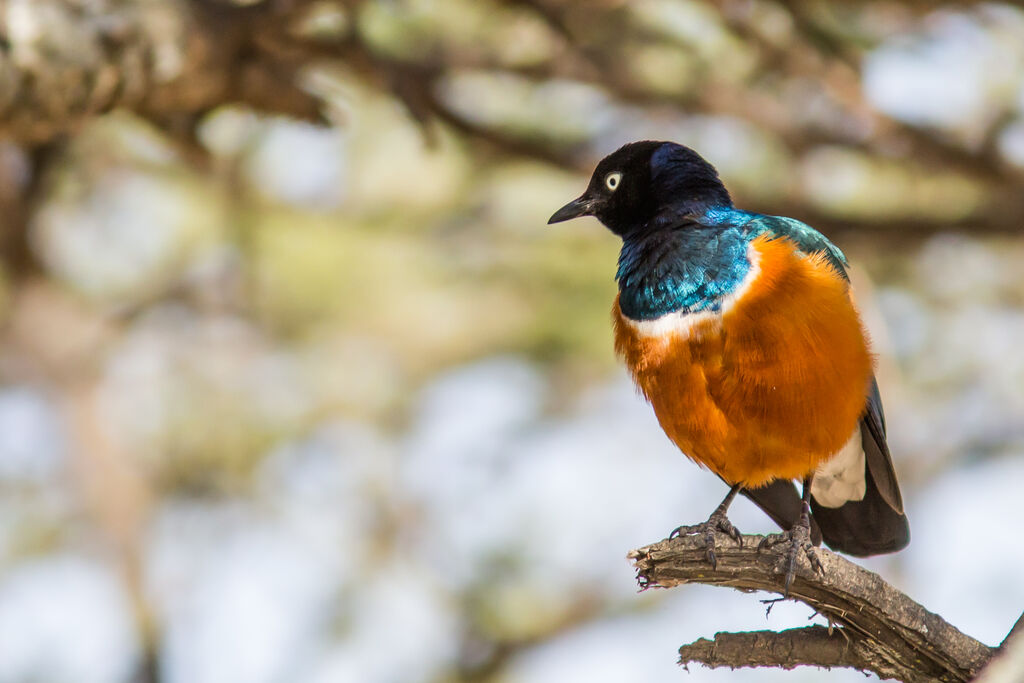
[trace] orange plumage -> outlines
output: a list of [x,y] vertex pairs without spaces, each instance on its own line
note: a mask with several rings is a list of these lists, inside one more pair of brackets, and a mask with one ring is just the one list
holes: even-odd
[[[785,530],[762,539],[759,549],[788,544],[784,594],[788,594],[801,555],[818,571],[824,570],[812,547],[820,539],[834,549],[860,556],[897,551],[909,543],[909,528],[885,434],[883,410],[866,337],[850,294],[842,251],[814,228],[793,218],[752,213],[736,207],[713,166],[690,148],[662,140],[628,143],[599,162],[584,193],[552,214],[549,224],[591,214],[622,240],[616,276],[620,292],[613,311],[616,347],[669,437],[684,453],[731,484],[729,493],[704,523],[678,526],[670,535],[701,535],[707,561],[715,567],[715,536],[722,531],[738,542],[741,534],[726,516],[730,503],[742,492]],[[802,495],[798,495],[791,479],[802,480]]]
[[840,449],[850,437],[865,409],[873,369],[866,336],[848,290],[848,284],[821,254],[803,255],[791,240],[761,236],[751,242],[749,254],[755,267],[750,281],[720,313],[695,313],[685,326],[648,335],[620,312],[618,297],[613,308],[616,352],[622,357],[643,394],[650,401],[665,433],[687,456],[734,484],[755,488],[776,479],[805,478]]

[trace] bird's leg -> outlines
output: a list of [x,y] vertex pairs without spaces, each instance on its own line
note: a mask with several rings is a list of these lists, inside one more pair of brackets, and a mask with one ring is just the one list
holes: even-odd
[[788,598],[789,592],[795,573],[797,558],[801,551],[805,554],[813,570],[824,575],[824,569],[814,549],[810,532],[810,494],[813,475],[804,478],[803,487],[801,513],[797,521],[792,528],[781,533],[767,535],[758,545],[758,551],[772,547],[781,543],[789,543],[790,545],[786,558],[786,569],[784,589],[784,597]]
[[741,488],[740,483],[732,486],[726,497],[713,512],[707,521],[699,524],[679,526],[670,533],[669,539],[685,535],[703,534],[706,549],[705,556],[713,568],[717,569],[717,559],[715,553],[715,531],[721,531],[733,538],[742,548],[742,537],[739,531],[728,519],[726,514],[730,505]]

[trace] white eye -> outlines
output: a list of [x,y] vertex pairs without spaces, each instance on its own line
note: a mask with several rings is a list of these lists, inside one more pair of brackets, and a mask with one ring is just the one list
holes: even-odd
[[608,189],[613,192],[617,189],[621,181],[622,176],[621,172],[616,171],[608,174],[605,179],[605,184]]

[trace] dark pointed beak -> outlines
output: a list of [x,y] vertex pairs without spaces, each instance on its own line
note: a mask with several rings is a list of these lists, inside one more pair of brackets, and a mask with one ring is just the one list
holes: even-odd
[[561,222],[586,215],[592,215],[592,201],[585,194],[567,204],[553,214],[548,221],[548,225]]

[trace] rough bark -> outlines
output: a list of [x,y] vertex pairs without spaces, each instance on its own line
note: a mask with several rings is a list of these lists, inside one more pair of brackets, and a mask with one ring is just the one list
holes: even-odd
[[[929,611],[873,573],[825,549],[817,549],[825,571],[823,576],[813,573],[802,557],[789,595],[808,605],[839,627],[830,637],[826,629],[796,629],[779,633],[718,634],[713,641],[701,640],[680,649],[681,663],[698,662],[713,666],[793,666],[802,664],[849,667],[873,672],[882,677],[911,682],[971,680],[992,657],[993,649],[959,631],[940,616]],[[703,541],[693,536],[653,544],[630,553],[641,588],[668,587],[689,583],[726,586],[745,591],[759,590],[782,593],[782,550],[757,552],[760,536],[744,536],[742,547],[721,534],[717,546],[718,568],[713,570],[704,559]]]
[[824,626],[816,625],[811,627],[789,629],[780,632],[762,631],[716,634],[713,640],[702,639],[679,648],[680,664],[699,663],[709,667],[737,667],[736,662],[744,661],[746,666],[769,667],[792,669],[799,666],[844,667],[876,672],[882,678],[897,676],[899,672],[876,658],[862,641],[851,639],[842,628],[829,629]]

